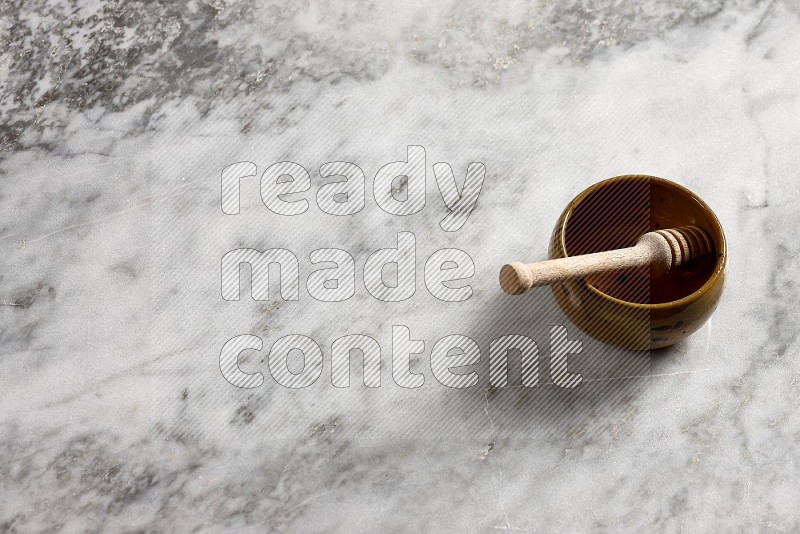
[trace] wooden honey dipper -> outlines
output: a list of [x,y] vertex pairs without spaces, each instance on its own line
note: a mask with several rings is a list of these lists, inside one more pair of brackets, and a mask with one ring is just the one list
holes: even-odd
[[633,247],[542,261],[530,264],[515,262],[504,265],[500,272],[500,285],[507,294],[518,295],[532,287],[548,285],[565,280],[579,278],[598,273],[650,266],[658,273],[666,273],[676,268],[689,269],[696,267],[713,255],[714,245],[709,235],[697,226],[685,226],[677,228],[657,230],[643,234]]

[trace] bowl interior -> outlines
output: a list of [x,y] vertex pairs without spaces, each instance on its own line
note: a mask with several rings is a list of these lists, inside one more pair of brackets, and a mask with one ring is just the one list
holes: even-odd
[[634,246],[641,234],[658,229],[694,225],[703,228],[711,237],[716,249],[717,260],[708,262],[704,268],[691,272],[676,271],[659,275],[647,268],[631,269],[587,277],[585,281],[601,292],[620,300],[640,304],[659,304],[679,300],[699,290],[720,267],[724,250],[724,238],[718,221],[712,211],[695,195],[681,186],[663,179],[644,176],[628,176],[609,179],[596,185],[575,201],[564,223],[563,232],[565,251],[570,256]]

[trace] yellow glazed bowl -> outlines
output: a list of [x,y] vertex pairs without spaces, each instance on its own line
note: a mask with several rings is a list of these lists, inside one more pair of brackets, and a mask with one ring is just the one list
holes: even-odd
[[551,259],[633,246],[642,234],[658,229],[694,225],[703,228],[711,238],[715,247],[715,256],[702,268],[693,272],[673,272],[660,275],[645,268],[592,276],[553,285],[554,295],[562,310],[573,323],[588,334],[604,342],[625,348],[645,350],[669,346],[685,338],[703,325],[715,309],[723,290],[727,252],[723,231],[717,217],[703,201],[688,189],[665,179],[642,175],[625,175],[608,179],[590,186],[571,201],[559,218],[551,238],[549,253]]

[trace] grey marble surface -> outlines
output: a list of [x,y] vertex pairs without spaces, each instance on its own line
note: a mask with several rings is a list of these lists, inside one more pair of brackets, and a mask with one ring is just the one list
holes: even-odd
[[[52,1],[0,2],[0,531],[206,531],[353,532],[800,531],[800,361],[798,357],[800,182],[800,4],[795,0],[762,1],[576,2],[294,2],[72,2]],[[555,218],[576,193],[602,178],[629,173],[653,174],[681,182],[707,200],[722,221],[730,249],[727,289],[713,318],[686,341],[657,353],[635,356],[588,339],[567,322],[545,292],[515,299],[498,294],[497,267],[512,259],[542,259]],[[522,332],[536,341],[546,370],[549,326],[563,323],[584,348],[569,364],[584,380],[574,389],[558,388],[543,369],[537,388],[520,387],[518,370],[507,388],[491,388],[487,359],[492,338]],[[220,294],[220,259],[238,247],[290,249],[300,261],[299,300],[256,300],[225,301]],[[258,178],[241,181],[241,212],[233,217],[220,210],[220,176],[226,164],[250,160],[261,174],[274,162],[295,161],[310,172],[309,211],[291,218],[270,212],[260,200]],[[372,251],[395,245],[398,232],[414,232],[417,247],[416,294],[401,303],[375,299],[363,285],[363,265]],[[404,159],[411,144],[426,149],[427,203],[417,214],[399,218],[381,210],[371,190],[381,166]],[[438,224],[448,213],[431,170],[435,162],[448,162],[461,180],[469,162],[483,162],[486,174],[477,207],[461,230],[445,233]],[[280,386],[270,373],[268,351],[278,338],[291,334],[309,336],[323,351],[321,376],[307,388]],[[346,249],[356,261],[355,296],[343,302],[317,302],[307,291],[311,251],[324,247]],[[359,213],[334,218],[315,201],[324,162],[355,162],[366,176],[365,206]],[[475,261],[466,302],[443,302],[431,296],[423,282],[425,259],[446,247],[462,249]],[[367,388],[356,364],[347,389],[333,386],[331,347],[336,338],[356,333],[374,337],[381,349],[380,388]],[[430,368],[436,340],[455,334],[469,335],[481,349],[475,386],[446,388]],[[220,351],[227,340],[242,333],[260,337],[265,348],[241,355],[241,369],[264,376],[261,386],[246,390],[227,383],[220,370]],[[392,328],[399,324],[426,345],[409,363],[425,380],[419,389],[400,387],[392,374]],[[299,373],[297,353],[288,367]]]

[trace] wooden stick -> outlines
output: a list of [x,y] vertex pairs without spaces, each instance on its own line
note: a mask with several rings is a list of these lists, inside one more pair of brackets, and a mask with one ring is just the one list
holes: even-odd
[[705,231],[695,226],[688,226],[678,228],[653,231],[642,235],[634,247],[550,260],[529,264],[514,262],[504,265],[500,272],[500,285],[507,294],[519,295],[532,287],[548,285],[569,279],[581,278],[596,273],[616,271],[624,269],[651,266],[658,272],[667,272],[676,268],[684,268],[694,265],[707,258],[713,253],[713,242]]

